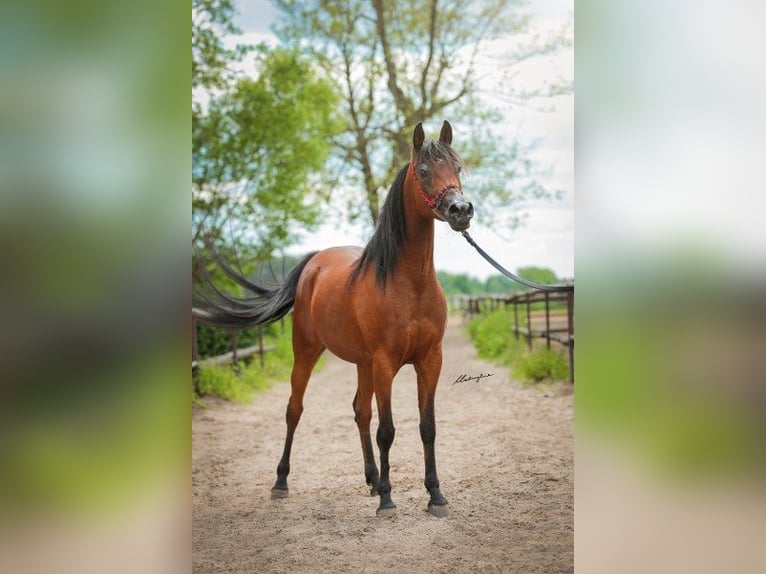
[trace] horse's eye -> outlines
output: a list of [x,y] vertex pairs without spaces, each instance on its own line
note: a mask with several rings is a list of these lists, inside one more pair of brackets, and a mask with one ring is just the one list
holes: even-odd
[[458,165],[455,169],[456,173],[459,174],[462,172],[462,167]]
[[429,171],[427,166],[420,164],[422,165],[418,165],[417,169],[419,176],[423,177],[427,176]]

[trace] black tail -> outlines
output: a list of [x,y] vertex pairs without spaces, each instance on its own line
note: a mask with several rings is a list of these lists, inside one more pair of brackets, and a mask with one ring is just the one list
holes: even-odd
[[201,271],[201,285],[195,286],[192,312],[193,316],[204,322],[224,327],[237,328],[244,328],[271,323],[285,316],[293,307],[298,281],[307,263],[317,252],[310,253],[292,269],[282,284],[271,286],[259,285],[248,280],[232,268],[218,252],[213,249],[213,257],[220,268],[239,285],[253,292],[255,296],[239,298],[222,292],[213,282],[207,272]]

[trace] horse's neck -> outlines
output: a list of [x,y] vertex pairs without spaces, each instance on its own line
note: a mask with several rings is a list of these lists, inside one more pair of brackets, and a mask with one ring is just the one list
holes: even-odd
[[415,284],[435,280],[436,276],[433,260],[434,240],[434,220],[430,218],[424,219],[418,216],[411,203],[411,194],[405,201],[405,216],[406,238],[401,250],[399,264],[403,271],[407,272]]

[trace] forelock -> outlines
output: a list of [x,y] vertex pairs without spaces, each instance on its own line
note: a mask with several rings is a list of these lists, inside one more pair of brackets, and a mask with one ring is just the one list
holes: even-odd
[[462,160],[458,154],[449,145],[439,141],[432,140],[423,144],[418,157],[418,161],[430,163],[447,162],[454,172],[464,168]]

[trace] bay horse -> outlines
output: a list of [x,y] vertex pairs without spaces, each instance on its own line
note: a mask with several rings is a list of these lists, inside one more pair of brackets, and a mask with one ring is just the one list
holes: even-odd
[[[396,508],[391,496],[389,473],[389,451],[396,435],[391,408],[392,379],[404,364],[415,365],[420,420],[419,429],[424,448],[425,486],[430,496],[428,511],[437,516],[447,516],[447,499],[441,494],[435,459],[435,422],[434,401],[442,363],[442,343],[447,317],[446,299],[436,275],[433,259],[435,220],[446,221],[455,232],[468,229],[475,208],[464,198],[460,178],[462,161],[452,148],[452,127],[445,120],[438,141],[426,142],[422,124],[414,128],[410,163],[401,168],[386,197],[375,232],[366,247],[334,247],[307,255],[288,275],[281,285],[270,288],[248,281],[217,256],[218,263],[230,277],[256,295],[245,300],[229,296],[212,286],[214,293],[201,297],[202,305],[192,311],[201,320],[227,327],[246,327],[274,322],[293,309],[292,345],[295,357],[291,375],[291,393],[286,412],[287,433],[271,498],[287,497],[290,456],[294,434],[303,410],[303,397],[313,368],[325,349],[357,366],[357,390],[352,404],[361,442],[366,482],[380,498],[377,515],[389,514]],[[370,432],[373,396],[377,404],[379,422],[376,437],[380,458],[380,473],[375,461]]]

